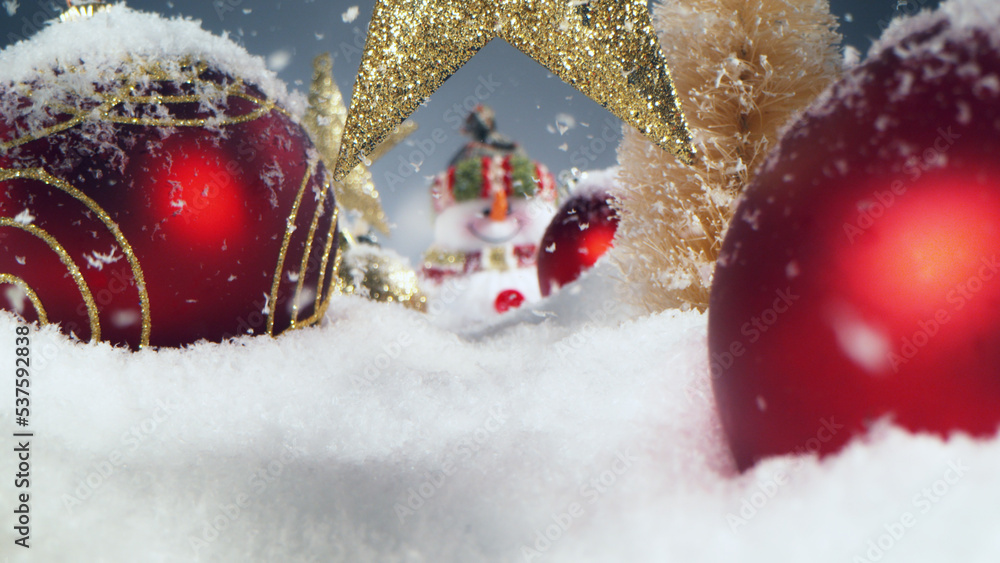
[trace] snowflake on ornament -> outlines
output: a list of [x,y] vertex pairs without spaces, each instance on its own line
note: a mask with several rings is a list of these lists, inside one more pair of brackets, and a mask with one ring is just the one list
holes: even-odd
[[497,133],[494,112],[486,106],[478,106],[466,119],[464,132],[474,138],[456,156],[447,170],[435,178],[431,189],[436,214],[434,243],[425,255],[423,274],[432,302],[438,294],[439,307],[431,307],[431,311],[447,309],[448,315],[467,320],[485,319],[540,299],[536,266],[539,242],[545,229],[555,212],[557,193],[554,178],[544,165],[530,159],[518,144]]

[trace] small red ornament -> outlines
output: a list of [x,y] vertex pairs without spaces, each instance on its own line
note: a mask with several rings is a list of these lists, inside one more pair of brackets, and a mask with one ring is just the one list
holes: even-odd
[[540,247],[538,261],[538,276],[541,294],[545,298],[563,286],[575,280],[586,270],[592,267],[602,255],[612,247],[619,220],[617,212],[611,205],[612,195],[607,189],[590,189],[580,191],[571,197],[563,204],[546,230]]
[[[80,68],[41,65],[31,78],[0,84],[5,109],[0,116],[0,291],[0,308],[15,311],[29,321],[59,323],[64,332],[86,340],[101,340],[130,347],[183,345],[203,339],[215,341],[246,334],[277,334],[288,328],[314,323],[321,317],[335,281],[336,213],[326,171],[304,130],[257,86],[229,72],[183,55],[143,56],[139,52],[102,75],[87,66],[109,63],[82,58]],[[115,6],[88,19],[53,26],[95,26],[105,35],[139,17],[144,24],[156,17]],[[172,20],[168,25],[193,26],[191,22]]]
[[497,297],[495,301],[494,307],[497,313],[504,313],[510,310],[518,308],[522,306],[525,300],[525,296],[517,290],[510,289],[501,292]]
[[[1000,423],[1000,163],[1000,52],[992,30],[968,28],[970,17],[954,24],[940,13],[920,19],[919,29],[893,44],[885,44],[864,64],[852,70],[785,135],[777,151],[748,189],[725,239],[715,275],[709,311],[709,353],[715,393],[725,431],[739,467],[745,469],[766,456],[808,451],[830,454],[886,416],[903,428],[946,435],[956,430],[982,436],[994,434]],[[995,29],[1000,21],[980,22]]]

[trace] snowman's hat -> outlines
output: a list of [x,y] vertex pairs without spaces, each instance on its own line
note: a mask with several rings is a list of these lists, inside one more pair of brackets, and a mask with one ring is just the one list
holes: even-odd
[[459,202],[481,199],[495,199],[501,192],[504,198],[540,198],[547,201],[555,202],[558,194],[554,177],[544,164],[531,160],[517,143],[496,132],[495,114],[489,106],[479,105],[467,117],[462,131],[473,138],[452,160],[448,169],[435,177],[431,188],[435,211],[439,213]]

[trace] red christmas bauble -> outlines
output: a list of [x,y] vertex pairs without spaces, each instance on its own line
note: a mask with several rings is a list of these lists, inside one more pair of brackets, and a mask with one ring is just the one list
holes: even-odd
[[540,247],[537,267],[540,289],[543,297],[548,296],[563,286],[577,279],[586,270],[590,268],[612,247],[619,220],[617,212],[611,205],[612,195],[607,189],[590,189],[580,191],[565,201],[545,231]]
[[[312,324],[321,316],[335,282],[336,214],[327,174],[305,131],[259,85],[236,74],[236,64],[215,66],[186,52],[145,54],[140,49],[126,60],[108,60],[88,50],[73,67],[53,61],[0,86],[0,239],[0,306],[34,322],[59,323],[65,334],[130,346],[178,346],[201,340],[219,341],[243,334],[277,334],[290,327]],[[88,20],[58,24],[0,56],[0,65],[15,65],[31,47],[40,48],[56,34],[85,35],[87,25],[101,34],[135,33],[121,26],[160,25],[196,42],[217,44],[231,59],[238,47],[178,19],[171,22],[117,6]],[[252,69],[258,62],[240,50]]]
[[[968,28],[970,17],[954,24],[944,12],[916,20],[916,29],[897,41],[885,41],[862,66],[855,68],[792,127],[746,193],[724,241],[713,283],[709,313],[709,349],[714,388],[724,428],[739,467],[746,468],[765,456],[807,451],[830,454],[886,416],[903,428],[946,435],[956,430],[982,436],[995,433],[1000,420],[1000,162],[1000,56],[993,30]],[[981,22],[995,29],[1000,21]]]

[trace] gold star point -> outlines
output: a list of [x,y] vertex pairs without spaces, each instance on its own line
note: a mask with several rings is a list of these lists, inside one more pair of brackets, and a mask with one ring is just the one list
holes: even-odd
[[667,66],[649,18],[645,0],[510,0],[498,3],[492,0],[378,0],[374,9],[365,50],[343,136],[335,177],[343,178],[423,102],[491,40],[500,37],[535,60],[686,163],[692,160],[695,153]]
[[[329,53],[318,56],[314,61],[314,75],[310,90],[308,107],[304,119],[304,125],[326,166],[332,171],[337,162],[348,112],[341,93],[332,74],[332,58]],[[389,224],[369,169],[370,164],[417,129],[414,122],[405,122],[383,137],[369,157],[359,156],[366,162],[361,166],[354,165],[348,173],[336,180],[333,187],[336,195],[336,200],[341,207],[358,212],[366,223],[384,234],[389,234]]]

